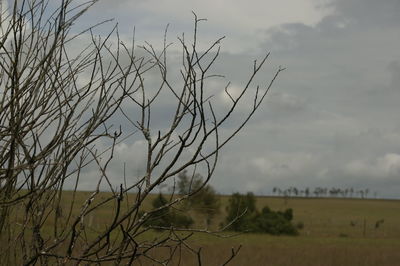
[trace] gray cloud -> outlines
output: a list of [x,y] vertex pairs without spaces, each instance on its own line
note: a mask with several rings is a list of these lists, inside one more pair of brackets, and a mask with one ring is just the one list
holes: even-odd
[[[400,187],[400,122],[398,118],[400,93],[400,54],[399,50],[400,4],[397,0],[333,0],[329,1],[312,1],[315,5],[319,4],[322,13],[311,22],[302,21],[300,17],[263,25],[258,21],[246,20],[246,27],[257,29],[245,35],[242,28],[235,29],[220,21],[214,20],[212,10],[201,15],[211,19],[202,30],[206,41],[227,33],[227,52],[223,52],[213,71],[226,76],[226,80],[214,80],[209,83],[210,89],[220,88],[230,79],[233,91],[243,85],[251,70],[252,60],[263,55],[264,51],[271,51],[271,56],[264,70],[255,82],[266,85],[279,65],[288,68],[280,77],[260,110],[233,142],[222,150],[218,168],[212,183],[220,191],[225,193],[252,190],[258,193],[270,193],[274,186],[287,187],[295,185],[301,187],[327,186],[365,188],[378,191],[380,196],[400,197],[396,192]],[[134,24],[143,27],[137,37],[142,40],[149,36],[151,41],[160,41],[165,24],[169,22],[178,31],[185,30],[190,32],[192,24],[190,13],[172,19],[174,13],[167,11],[179,7],[173,5],[166,11],[150,8],[154,3],[139,2],[137,10],[121,4],[111,7],[109,2],[104,1],[98,8],[105,9],[101,16],[120,14],[119,20],[124,34],[128,35],[128,28]],[[129,162],[131,172],[136,172],[142,159],[130,153],[140,153],[140,140],[136,139],[116,149],[119,160]],[[168,119],[166,115],[175,105],[169,98],[164,98],[154,112],[154,125],[162,128]],[[226,97],[216,92],[213,100],[220,112],[225,109]],[[225,126],[221,132],[230,130],[233,123],[238,122],[248,106],[244,105],[239,108],[238,117]],[[251,49],[229,49],[229,39],[238,40],[237,46]],[[88,21],[94,20],[100,9],[95,9],[88,17]],[[176,69],[178,62],[172,53],[171,69]],[[121,168],[116,166],[113,170],[121,177]],[[250,46],[248,40],[240,42],[244,37],[253,38]],[[238,23],[246,19],[242,16],[237,18]],[[150,76],[148,84],[153,84]],[[232,4],[232,10],[238,7]],[[154,37],[156,31],[161,34]]]
[[[398,114],[400,110],[398,103],[400,95],[400,70],[398,62],[400,55],[397,48],[400,36],[394,33],[400,25],[400,21],[397,16],[400,2],[396,1],[366,1],[331,1],[330,6],[337,12],[325,18],[315,26],[309,26],[299,23],[293,23],[281,25],[265,31],[266,41],[260,45],[260,50],[270,47],[274,58],[273,63],[278,62],[288,68],[279,80],[277,85],[267,102],[263,114],[259,115],[264,121],[263,125],[251,125],[239,140],[239,144],[227,152],[227,162],[234,162],[240,158],[244,144],[248,147],[247,161],[229,165],[235,169],[231,174],[241,173],[241,177],[236,179],[237,184],[248,182],[261,191],[269,191],[276,185],[287,187],[292,185],[317,186],[339,186],[370,187],[379,191],[381,195],[399,197],[395,192],[400,186],[396,159],[400,152]],[[250,139],[260,139],[257,143],[250,144]],[[247,185],[239,186],[237,190],[245,190]],[[235,149],[241,151],[237,156],[233,155]],[[223,180],[217,185],[223,188]],[[220,175],[226,170],[222,168]]]

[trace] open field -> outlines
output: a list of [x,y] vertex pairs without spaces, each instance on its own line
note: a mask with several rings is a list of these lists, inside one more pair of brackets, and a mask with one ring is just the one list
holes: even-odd
[[[353,199],[331,198],[290,198],[257,196],[257,208],[261,208],[267,205],[274,210],[283,210],[289,208],[294,209],[294,223],[302,222],[305,228],[300,231],[301,236],[316,237],[362,237],[385,238],[400,238],[400,201],[396,200],[372,199]],[[101,227],[102,223],[109,217],[111,217],[114,210],[113,205],[110,203],[107,208],[103,208],[100,212],[96,212],[96,217],[88,217],[93,226],[97,226]],[[221,211],[214,219],[213,226],[215,230],[220,223],[224,221],[226,214],[225,209],[230,196],[220,196],[221,202]],[[88,192],[78,192],[76,196],[76,203],[83,202],[90,193]],[[144,204],[144,209],[150,209],[152,200],[156,195],[149,195],[148,199]],[[65,192],[63,201],[69,206],[71,198],[71,192]],[[203,218],[194,216],[197,222],[197,227],[203,227]],[[375,228],[376,222],[383,219],[384,221],[379,228]],[[103,193],[97,198],[100,200],[107,197],[108,193]],[[74,212],[78,212],[80,207],[77,203]],[[133,201],[135,195],[130,195],[129,202]]]
[[[400,201],[394,200],[354,199],[328,198],[291,198],[287,199],[274,197],[257,197],[257,206],[260,208],[266,205],[270,206],[273,210],[280,210],[290,208],[294,209],[294,223],[301,222],[304,224],[304,228],[301,232],[302,236],[319,237],[335,237],[339,236],[358,237],[391,238],[400,238]],[[383,223],[379,228],[375,228],[376,222],[383,219]]]
[[[301,222],[305,225],[298,237],[273,236],[258,234],[245,234],[226,239],[220,239],[207,236],[197,236],[193,241],[198,247],[203,246],[204,255],[204,265],[219,265],[224,259],[229,257],[231,248],[243,245],[238,255],[229,265],[359,265],[400,265],[400,201],[392,200],[375,200],[369,199],[291,198],[287,199],[274,197],[257,197],[257,204],[259,208],[267,205],[276,210],[290,208],[294,208],[294,223]],[[222,206],[226,205],[228,197],[222,195]],[[383,219],[384,223],[375,229],[376,222]],[[223,212],[217,219],[223,220]],[[189,261],[184,265],[191,265]]]
[[[238,256],[230,265],[400,265],[400,201],[392,200],[348,199],[339,199],[291,198],[287,199],[272,197],[257,197],[258,208],[267,205],[274,209],[294,208],[294,223],[301,222],[305,225],[299,237],[278,237],[256,234],[247,234],[218,242],[219,244],[210,244],[209,257],[218,256],[218,250],[225,249],[225,255],[229,255],[229,247],[240,244],[244,245]],[[383,224],[375,229],[376,222],[383,219]],[[223,197],[225,203],[228,197]]]
[[[227,238],[221,238],[204,234],[195,234],[189,242],[196,248],[202,247],[203,265],[219,265],[230,256],[232,247],[236,248],[242,246],[238,256],[231,261],[230,265],[372,265],[400,265],[400,201],[392,200],[318,198],[297,198],[257,197],[257,205],[259,209],[266,205],[275,210],[283,210],[291,207],[294,211],[294,224],[301,222],[304,226],[298,237],[274,236],[262,234],[244,234]],[[97,212],[95,216],[86,217],[86,222],[94,229],[101,230],[114,211],[113,204],[110,203],[107,207]],[[229,196],[221,196],[221,212],[214,220],[213,225],[214,229],[225,219],[225,207],[228,201]],[[186,256],[184,253],[181,265],[196,265],[196,261],[193,256]],[[90,192],[77,192],[75,202],[82,202]],[[72,192],[64,192],[63,201],[68,206],[72,198]],[[152,231],[146,234],[149,239],[158,238],[160,233]],[[194,216],[198,227],[203,228],[203,218]],[[150,208],[151,199],[157,195],[151,195],[149,201],[145,203],[145,208]],[[138,265],[154,265],[148,261],[141,261]],[[98,200],[107,197],[107,192],[99,195]],[[380,220],[385,220],[377,229],[375,223]],[[77,205],[72,213],[77,213],[79,209]],[[135,195],[133,195],[127,200],[132,201]],[[158,251],[161,257],[163,250]],[[125,202],[127,206],[130,202]]]

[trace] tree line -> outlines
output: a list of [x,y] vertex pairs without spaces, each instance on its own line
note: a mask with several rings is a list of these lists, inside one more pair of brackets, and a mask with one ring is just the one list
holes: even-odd
[[330,187],[332,188],[324,187],[319,187],[311,188],[307,187],[303,189],[291,186],[293,187],[285,188],[274,187],[272,190],[272,194],[277,196],[288,197],[331,197],[354,198],[377,198],[378,195],[376,191],[372,192],[369,188],[361,189],[356,189],[352,187],[348,188],[342,188]]

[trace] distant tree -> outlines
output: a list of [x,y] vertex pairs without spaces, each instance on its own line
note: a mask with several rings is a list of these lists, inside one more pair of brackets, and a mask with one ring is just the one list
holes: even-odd
[[188,175],[187,171],[183,171],[178,174],[178,180],[177,185],[178,193],[182,195],[192,195],[186,199],[184,206],[189,210],[192,210],[205,216],[205,221],[207,226],[211,225],[212,220],[216,214],[218,214],[220,210],[220,199],[217,194],[213,187],[209,184],[205,184],[205,182],[200,174],[195,174],[192,176]]
[[239,193],[233,193],[229,199],[228,204],[226,208],[227,213],[226,220],[226,224],[232,224],[227,228],[234,231],[240,231],[242,232],[251,229],[252,225],[251,222],[255,214],[256,210],[256,204],[255,206],[256,200],[254,194],[249,191],[246,195],[242,195]]
[[[181,228],[187,228],[191,226],[194,222],[192,218],[189,215],[183,214],[171,209],[168,205],[169,201],[160,193],[152,202],[153,210],[145,221],[144,225],[153,227],[157,230],[162,230],[166,228],[172,227]],[[141,217],[143,214],[141,212]]]
[[296,195],[296,198],[299,194],[299,190],[295,187],[292,188],[292,190],[295,197]]
[[210,227],[212,220],[215,216],[217,214],[220,212],[220,199],[214,189],[211,185],[207,185],[192,197],[190,199],[191,206],[193,206],[193,208],[196,212],[200,213],[204,216],[205,216],[206,225]]
[[342,192],[343,191],[339,188],[334,188],[334,187],[329,190],[329,195],[332,197],[336,197],[340,196],[340,195]]
[[298,233],[297,229],[291,222],[293,218],[293,213],[292,209],[287,209],[286,211],[282,212],[279,211],[277,212],[271,210],[267,207],[264,207],[261,212],[256,214],[253,218],[253,227],[252,225],[253,232],[266,233],[274,235],[297,235]]
[[203,178],[200,174],[196,173],[191,176],[190,177],[187,170],[184,170],[178,174],[178,180],[176,185],[177,189],[177,192],[182,195],[189,194],[195,192],[197,192],[197,190],[201,189],[204,184]]
[[309,197],[310,193],[310,191],[308,187],[305,189],[305,197]]
[[288,209],[282,212],[280,211],[273,211],[267,206],[264,207],[261,212],[257,211],[255,207],[256,199],[252,193],[247,193],[247,195],[243,195],[236,193],[230,197],[227,209],[228,215],[226,218],[226,223],[230,224],[229,229],[234,231],[245,232],[255,232],[266,233],[274,235],[297,235],[298,233],[297,229],[291,222],[293,218],[293,209]]
[[154,212],[149,215],[150,217],[146,220],[145,225],[149,226],[153,226],[168,227],[171,225],[170,208],[168,207],[164,207],[168,202],[166,198],[160,193],[152,202],[152,204]]
[[365,189],[364,193],[366,198],[368,198],[368,195],[370,191],[367,187],[367,189]]

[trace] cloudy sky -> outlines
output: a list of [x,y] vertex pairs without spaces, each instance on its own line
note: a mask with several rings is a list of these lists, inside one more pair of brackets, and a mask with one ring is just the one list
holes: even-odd
[[[253,60],[271,51],[270,60],[259,77],[259,83],[267,83],[278,66],[287,67],[278,79],[260,110],[241,133],[222,151],[218,168],[211,183],[220,192],[224,193],[253,191],[258,194],[270,194],[273,187],[350,187],[375,191],[382,197],[400,197],[400,48],[400,0],[253,0],[245,1],[209,0],[198,1],[185,0],[124,0],[112,1],[102,0],[80,21],[84,27],[103,19],[114,18],[119,24],[121,35],[128,38],[135,26],[137,44],[148,41],[156,45],[161,43],[165,26],[169,24],[169,41],[177,42],[176,37],[183,32],[190,33],[193,26],[193,10],[200,18],[207,18],[207,22],[201,24],[199,38],[206,43],[225,35],[220,59],[215,71],[222,74],[236,86],[240,87],[246,79]],[[130,172],[140,173],[140,161],[136,155],[144,147],[141,142],[131,142],[118,146],[117,153],[127,164]]]

